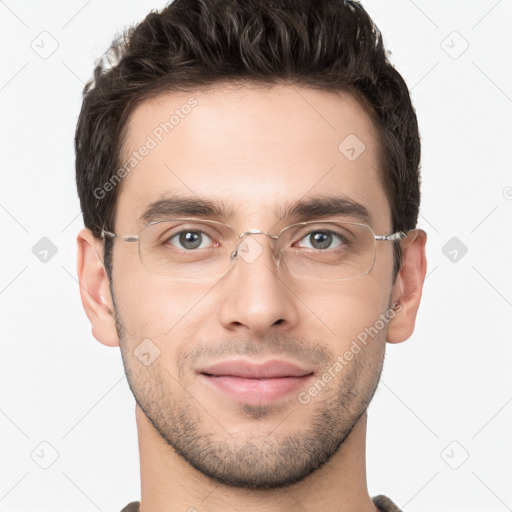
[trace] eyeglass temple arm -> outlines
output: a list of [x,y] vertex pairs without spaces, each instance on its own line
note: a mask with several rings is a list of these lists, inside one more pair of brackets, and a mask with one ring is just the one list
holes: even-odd
[[140,236],[134,235],[120,237],[114,233],[107,231],[102,229],[100,236],[100,238],[104,239],[108,237],[109,238],[119,238],[125,241],[130,242],[134,242],[138,240]]
[[100,238],[104,239],[108,237],[109,238],[115,238],[118,236],[113,233],[102,229],[100,234]]
[[393,241],[402,239],[407,237],[406,233],[402,232],[404,231],[400,231],[394,233],[390,235],[376,235],[374,236],[375,240],[384,240],[384,241],[388,240]]

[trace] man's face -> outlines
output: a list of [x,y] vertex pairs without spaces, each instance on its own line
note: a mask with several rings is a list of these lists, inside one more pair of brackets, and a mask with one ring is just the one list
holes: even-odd
[[[391,242],[378,242],[375,265],[367,276],[345,281],[301,279],[287,273],[286,265],[277,267],[271,250],[273,241],[259,234],[255,236],[263,251],[253,262],[239,258],[225,276],[213,280],[183,282],[149,272],[140,261],[137,244],[114,240],[112,285],[123,359],[129,384],[141,409],[165,441],[202,473],[232,486],[259,488],[279,487],[300,480],[332,457],[365,411],[377,385],[382,365],[386,336],[386,326],[370,337],[349,362],[343,356],[358,337],[389,311],[392,289],[393,250]],[[275,216],[288,205],[318,197],[345,198],[366,207],[372,218],[370,225],[377,234],[391,234],[390,210],[380,175],[375,135],[366,112],[352,96],[331,94],[298,87],[259,88],[219,86],[208,93],[171,94],[140,104],[131,117],[122,159],[147,144],[149,135],[157,143],[124,179],[119,194],[115,230],[118,235],[138,234],[145,225],[138,220],[152,202],[174,196],[222,203],[232,214],[225,218],[209,218],[226,222],[241,233],[253,228],[274,234],[298,219]],[[241,361],[256,365],[279,360],[296,365],[306,377],[296,377],[288,387],[276,379],[262,384],[263,392],[250,391],[246,379],[207,376],[207,369],[227,361],[237,368]],[[177,110],[181,113],[168,133],[156,128]],[[308,391],[330,369],[330,376],[315,392]],[[198,102],[193,108],[182,108],[191,96]]]

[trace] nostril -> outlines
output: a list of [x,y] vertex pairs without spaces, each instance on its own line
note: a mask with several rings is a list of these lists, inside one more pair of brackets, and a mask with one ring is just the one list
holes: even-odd
[[275,322],[273,323],[276,325],[278,325],[282,323],[283,321],[283,319],[280,319]]

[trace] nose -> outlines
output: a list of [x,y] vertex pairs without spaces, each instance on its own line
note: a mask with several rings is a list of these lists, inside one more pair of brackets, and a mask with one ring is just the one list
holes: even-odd
[[220,311],[220,321],[227,330],[242,332],[256,336],[260,336],[274,332],[284,332],[296,326],[299,318],[297,299],[293,291],[292,284],[285,274],[281,271],[276,262],[274,242],[262,233],[252,233],[246,236],[238,248],[235,262],[228,273],[222,280],[222,295]]

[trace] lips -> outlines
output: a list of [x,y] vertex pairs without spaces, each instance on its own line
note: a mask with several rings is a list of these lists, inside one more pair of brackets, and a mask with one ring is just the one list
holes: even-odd
[[283,398],[302,387],[312,378],[314,371],[310,368],[300,366],[293,363],[281,360],[274,360],[263,363],[254,363],[244,360],[231,360],[222,362],[203,368],[198,372],[201,379],[215,390],[235,400],[254,405],[261,405],[270,403]]
[[250,379],[266,379],[282,377],[302,377],[314,372],[311,369],[304,368],[289,362],[277,360],[270,361],[258,364],[242,360],[232,360],[218,363],[203,369],[199,372],[213,376],[229,376]]

